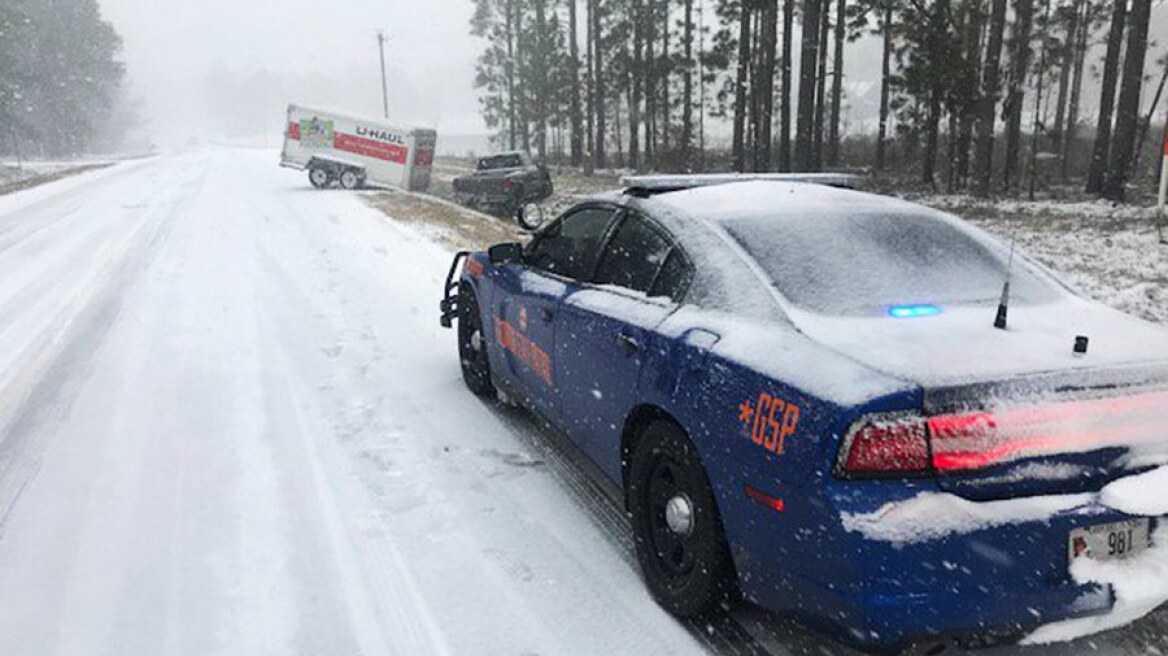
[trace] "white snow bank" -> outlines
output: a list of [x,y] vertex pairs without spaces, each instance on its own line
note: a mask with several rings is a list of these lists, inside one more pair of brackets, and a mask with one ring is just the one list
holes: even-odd
[[1097,583],[1112,586],[1117,601],[1112,610],[1103,615],[1054,622],[1041,627],[1023,639],[1022,644],[1046,644],[1071,640],[1128,624],[1143,617],[1168,601],[1168,528],[1162,528],[1154,534],[1154,546],[1133,559],[1107,562],[1088,559],[1081,559],[1072,564],[1070,572],[1074,580],[1080,583]]
[[1168,515],[1168,465],[1138,475],[1122,478],[1111,483],[1100,492],[1099,499],[1101,503],[1118,511],[1134,515],[1147,516]]
[[953,534],[964,534],[992,527],[1046,519],[1055,514],[1089,504],[1094,498],[1093,494],[1054,495],[984,502],[974,502],[949,493],[924,492],[904,501],[891,502],[870,513],[841,513],[844,529],[861,533],[867,539],[901,544],[916,543],[940,538]]

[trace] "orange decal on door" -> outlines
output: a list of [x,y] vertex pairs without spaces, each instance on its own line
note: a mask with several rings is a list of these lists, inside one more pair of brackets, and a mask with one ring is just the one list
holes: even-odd
[[547,353],[540,348],[520,331],[516,330],[510,323],[499,318],[495,318],[496,336],[501,346],[506,350],[512,353],[526,366],[530,369],[549,386],[553,386],[551,373],[550,358]]

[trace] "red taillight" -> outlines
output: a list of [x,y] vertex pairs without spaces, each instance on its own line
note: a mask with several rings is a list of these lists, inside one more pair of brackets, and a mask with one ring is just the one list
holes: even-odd
[[1028,458],[1045,457],[1115,448],[1153,448],[1157,454],[1168,454],[1168,392],[1155,392],[1114,398],[1068,401],[976,412],[947,414],[924,417],[913,414],[868,416],[856,423],[845,442],[837,468],[838,473],[847,477],[940,473],[977,470]]
[[926,422],[922,417],[913,415],[893,416],[877,416],[866,417],[852,429],[845,443],[839,464],[839,471],[842,475],[852,477],[925,474],[930,471],[930,453],[926,430]]
[[1108,448],[1127,448],[1168,443],[1168,393],[1159,392],[1131,396],[1053,403],[1048,405],[1001,409],[991,412],[932,416],[928,420],[934,467],[939,471],[971,470],[1028,458],[1090,451]]
[[508,192],[512,190],[514,183],[510,178],[505,178],[502,183],[502,187],[504,191]]

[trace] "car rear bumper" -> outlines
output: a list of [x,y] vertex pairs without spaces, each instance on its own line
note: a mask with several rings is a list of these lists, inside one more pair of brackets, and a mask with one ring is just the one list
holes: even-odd
[[1016,590],[987,588],[980,591],[940,591],[933,593],[869,594],[853,597],[844,602],[855,622],[849,625],[843,641],[862,648],[876,649],[898,647],[917,642],[949,642],[964,647],[979,647],[1016,642],[1042,625],[1063,620],[1104,614],[1114,606],[1113,591],[1107,586],[1067,584],[1039,590]]
[[[892,650],[914,643],[942,640],[973,646],[1017,641],[1041,626],[1064,620],[1104,614],[1115,608],[1115,595],[1110,586],[1076,582],[1070,575],[1069,535],[1076,528],[1125,520],[1130,516],[1091,502],[1040,519],[990,526],[963,533],[948,533],[928,539],[898,543],[838,526],[826,529],[820,517],[811,553],[788,552],[786,561],[813,564],[811,568],[779,568],[773,558],[758,558],[760,551],[738,561],[744,594],[750,599],[773,611],[791,614],[850,645],[871,651]],[[1152,518],[1153,535],[1164,520]]]

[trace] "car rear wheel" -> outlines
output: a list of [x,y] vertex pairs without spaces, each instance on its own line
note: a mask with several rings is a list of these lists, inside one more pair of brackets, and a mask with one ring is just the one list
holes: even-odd
[[647,585],[655,599],[669,612],[682,617],[690,617],[713,611],[721,602],[733,600],[735,587],[733,569],[713,494],[705,471],[695,449],[680,427],[668,420],[656,420],[645,428],[635,448],[629,470],[628,495],[638,559]]
[[315,188],[322,189],[328,187],[331,181],[331,176],[325,168],[320,166],[315,166],[309,169],[309,178],[310,182]]
[[475,294],[471,289],[464,285],[460,288],[458,302],[458,321],[459,353],[463,378],[466,385],[474,394],[482,396],[494,395],[495,389],[491,381],[485,334],[483,330],[481,315]]
[[341,187],[347,190],[357,189],[361,183],[361,178],[357,171],[350,169],[346,169],[340,175],[339,180]]

